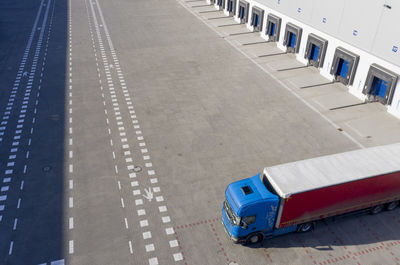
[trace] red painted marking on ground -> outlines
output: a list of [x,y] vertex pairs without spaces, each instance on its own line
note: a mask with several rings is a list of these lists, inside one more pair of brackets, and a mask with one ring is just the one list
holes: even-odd
[[[214,224],[210,223],[209,225],[211,228],[211,230],[215,233],[213,233],[215,237],[215,239],[223,254],[226,258],[226,261],[228,262],[232,261],[228,258],[228,256],[225,250],[221,241],[220,242],[220,238],[217,233],[215,227],[214,229]],[[217,221],[219,219],[213,219],[213,222]]]
[[215,219],[211,219],[198,221],[191,223],[175,226],[174,229],[181,229],[193,227],[198,226],[205,224],[209,224],[214,223],[220,220],[220,218],[213,218]]
[[[176,239],[178,243],[179,250],[183,250],[182,249],[181,244],[177,233],[175,230],[174,234]],[[184,264],[187,265],[186,258],[184,255],[185,254],[181,251],[181,253],[182,257],[185,262]]]
[[270,254],[269,254],[267,249],[264,248],[264,252],[267,259],[268,259],[269,263],[273,263],[273,261],[270,256]]

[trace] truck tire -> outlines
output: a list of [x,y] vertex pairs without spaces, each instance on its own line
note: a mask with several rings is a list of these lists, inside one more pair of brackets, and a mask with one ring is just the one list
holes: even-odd
[[302,224],[298,227],[297,232],[302,233],[309,232],[313,230],[314,228],[314,224],[313,222],[310,222]]
[[381,212],[384,208],[384,205],[380,204],[382,205],[377,205],[371,208],[370,213],[373,214],[377,214]]
[[399,201],[393,201],[395,202],[391,202],[386,205],[386,209],[387,211],[391,211],[395,209],[399,204]]
[[263,239],[263,235],[259,233],[253,233],[255,234],[251,234],[247,237],[246,242],[246,244],[250,245],[253,244],[260,243]]

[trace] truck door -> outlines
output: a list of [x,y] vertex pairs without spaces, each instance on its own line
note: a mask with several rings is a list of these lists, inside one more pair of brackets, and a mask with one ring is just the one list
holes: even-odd
[[277,206],[278,206],[276,201],[263,201],[251,206],[243,210],[241,221],[241,227],[240,236],[244,237],[253,233],[262,233],[263,235],[267,235],[272,233],[276,215],[277,210]]

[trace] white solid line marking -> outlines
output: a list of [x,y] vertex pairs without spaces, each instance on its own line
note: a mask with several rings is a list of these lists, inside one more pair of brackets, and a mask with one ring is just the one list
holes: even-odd
[[146,227],[150,224],[148,224],[148,220],[141,220],[140,223],[140,227]]
[[183,260],[183,257],[181,253],[175,253],[174,255],[173,253],[174,260],[177,261]]
[[13,228],[14,232],[15,231],[17,226],[18,218],[15,218]]
[[168,242],[170,243],[169,244],[171,248],[176,247],[179,245],[177,240],[172,240]]
[[156,178],[152,178],[151,177],[150,182],[153,184],[158,182],[158,179]]
[[152,237],[151,232],[149,231],[145,232],[143,232],[142,235],[143,235],[143,239],[148,239]]
[[169,216],[164,216],[166,217],[162,217],[162,222],[165,223],[169,223],[171,220]]
[[74,227],[74,219],[75,218],[71,217],[69,219],[69,229],[73,229]]
[[138,181],[132,181],[131,184],[132,188],[133,187],[139,186],[139,185]]
[[174,229],[171,227],[165,229],[167,235],[174,234]]
[[73,254],[74,252],[74,242],[75,241],[71,240],[69,242],[69,254]]
[[132,242],[130,241],[129,240],[129,245],[130,253],[133,254]]
[[14,242],[12,241],[10,242],[9,251],[9,255],[12,255],[13,247]]
[[152,257],[154,258],[150,258],[149,261],[149,265],[158,265],[159,264],[158,261],[157,257]]
[[149,244],[145,246],[146,250],[146,252],[151,252],[155,250],[154,244]]

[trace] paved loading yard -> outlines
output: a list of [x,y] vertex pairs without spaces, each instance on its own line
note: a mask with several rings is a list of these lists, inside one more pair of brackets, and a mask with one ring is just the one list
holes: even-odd
[[[48,52],[40,53],[39,62],[46,61],[40,93],[36,95],[40,72],[36,73],[32,94],[40,100],[36,111],[34,100],[25,107],[30,118],[35,117],[34,126],[30,121],[20,139],[23,154],[17,155],[0,224],[0,263],[11,264],[90,264],[400,264],[400,209],[374,216],[364,215],[319,224],[315,232],[299,235],[293,234],[265,241],[261,246],[249,247],[232,244],[228,239],[219,218],[226,185],[233,181],[256,174],[265,166],[328,154],[400,141],[400,122],[387,114],[379,103],[334,109],[360,103],[339,84],[299,88],[327,82],[312,68],[277,71],[300,66],[291,55],[257,56],[280,52],[273,44],[241,45],[262,40],[256,33],[249,33],[243,25],[217,27],[224,24],[234,23],[232,18],[210,19],[224,15],[210,6],[192,7],[206,5],[205,1],[156,0],[144,1],[65,0],[27,1],[20,0],[17,4],[30,7],[25,10],[26,38],[17,39],[13,53],[4,55],[15,76],[40,4],[46,4],[39,15],[38,25],[45,25],[44,38],[48,37]],[[8,170],[9,146],[14,145],[14,127],[5,130],[1,146],[1,171]],[[2,87],[13,88],[11,73],[2,71]],[[8,90],[1,102],[1,112],[7,105]],[[19,116],[10,114],[9,123],[19,123]],[[25,101],[23,94],[14,101],[17,107]],[[33,45],[42,45],[37,33],[33,38]]]

